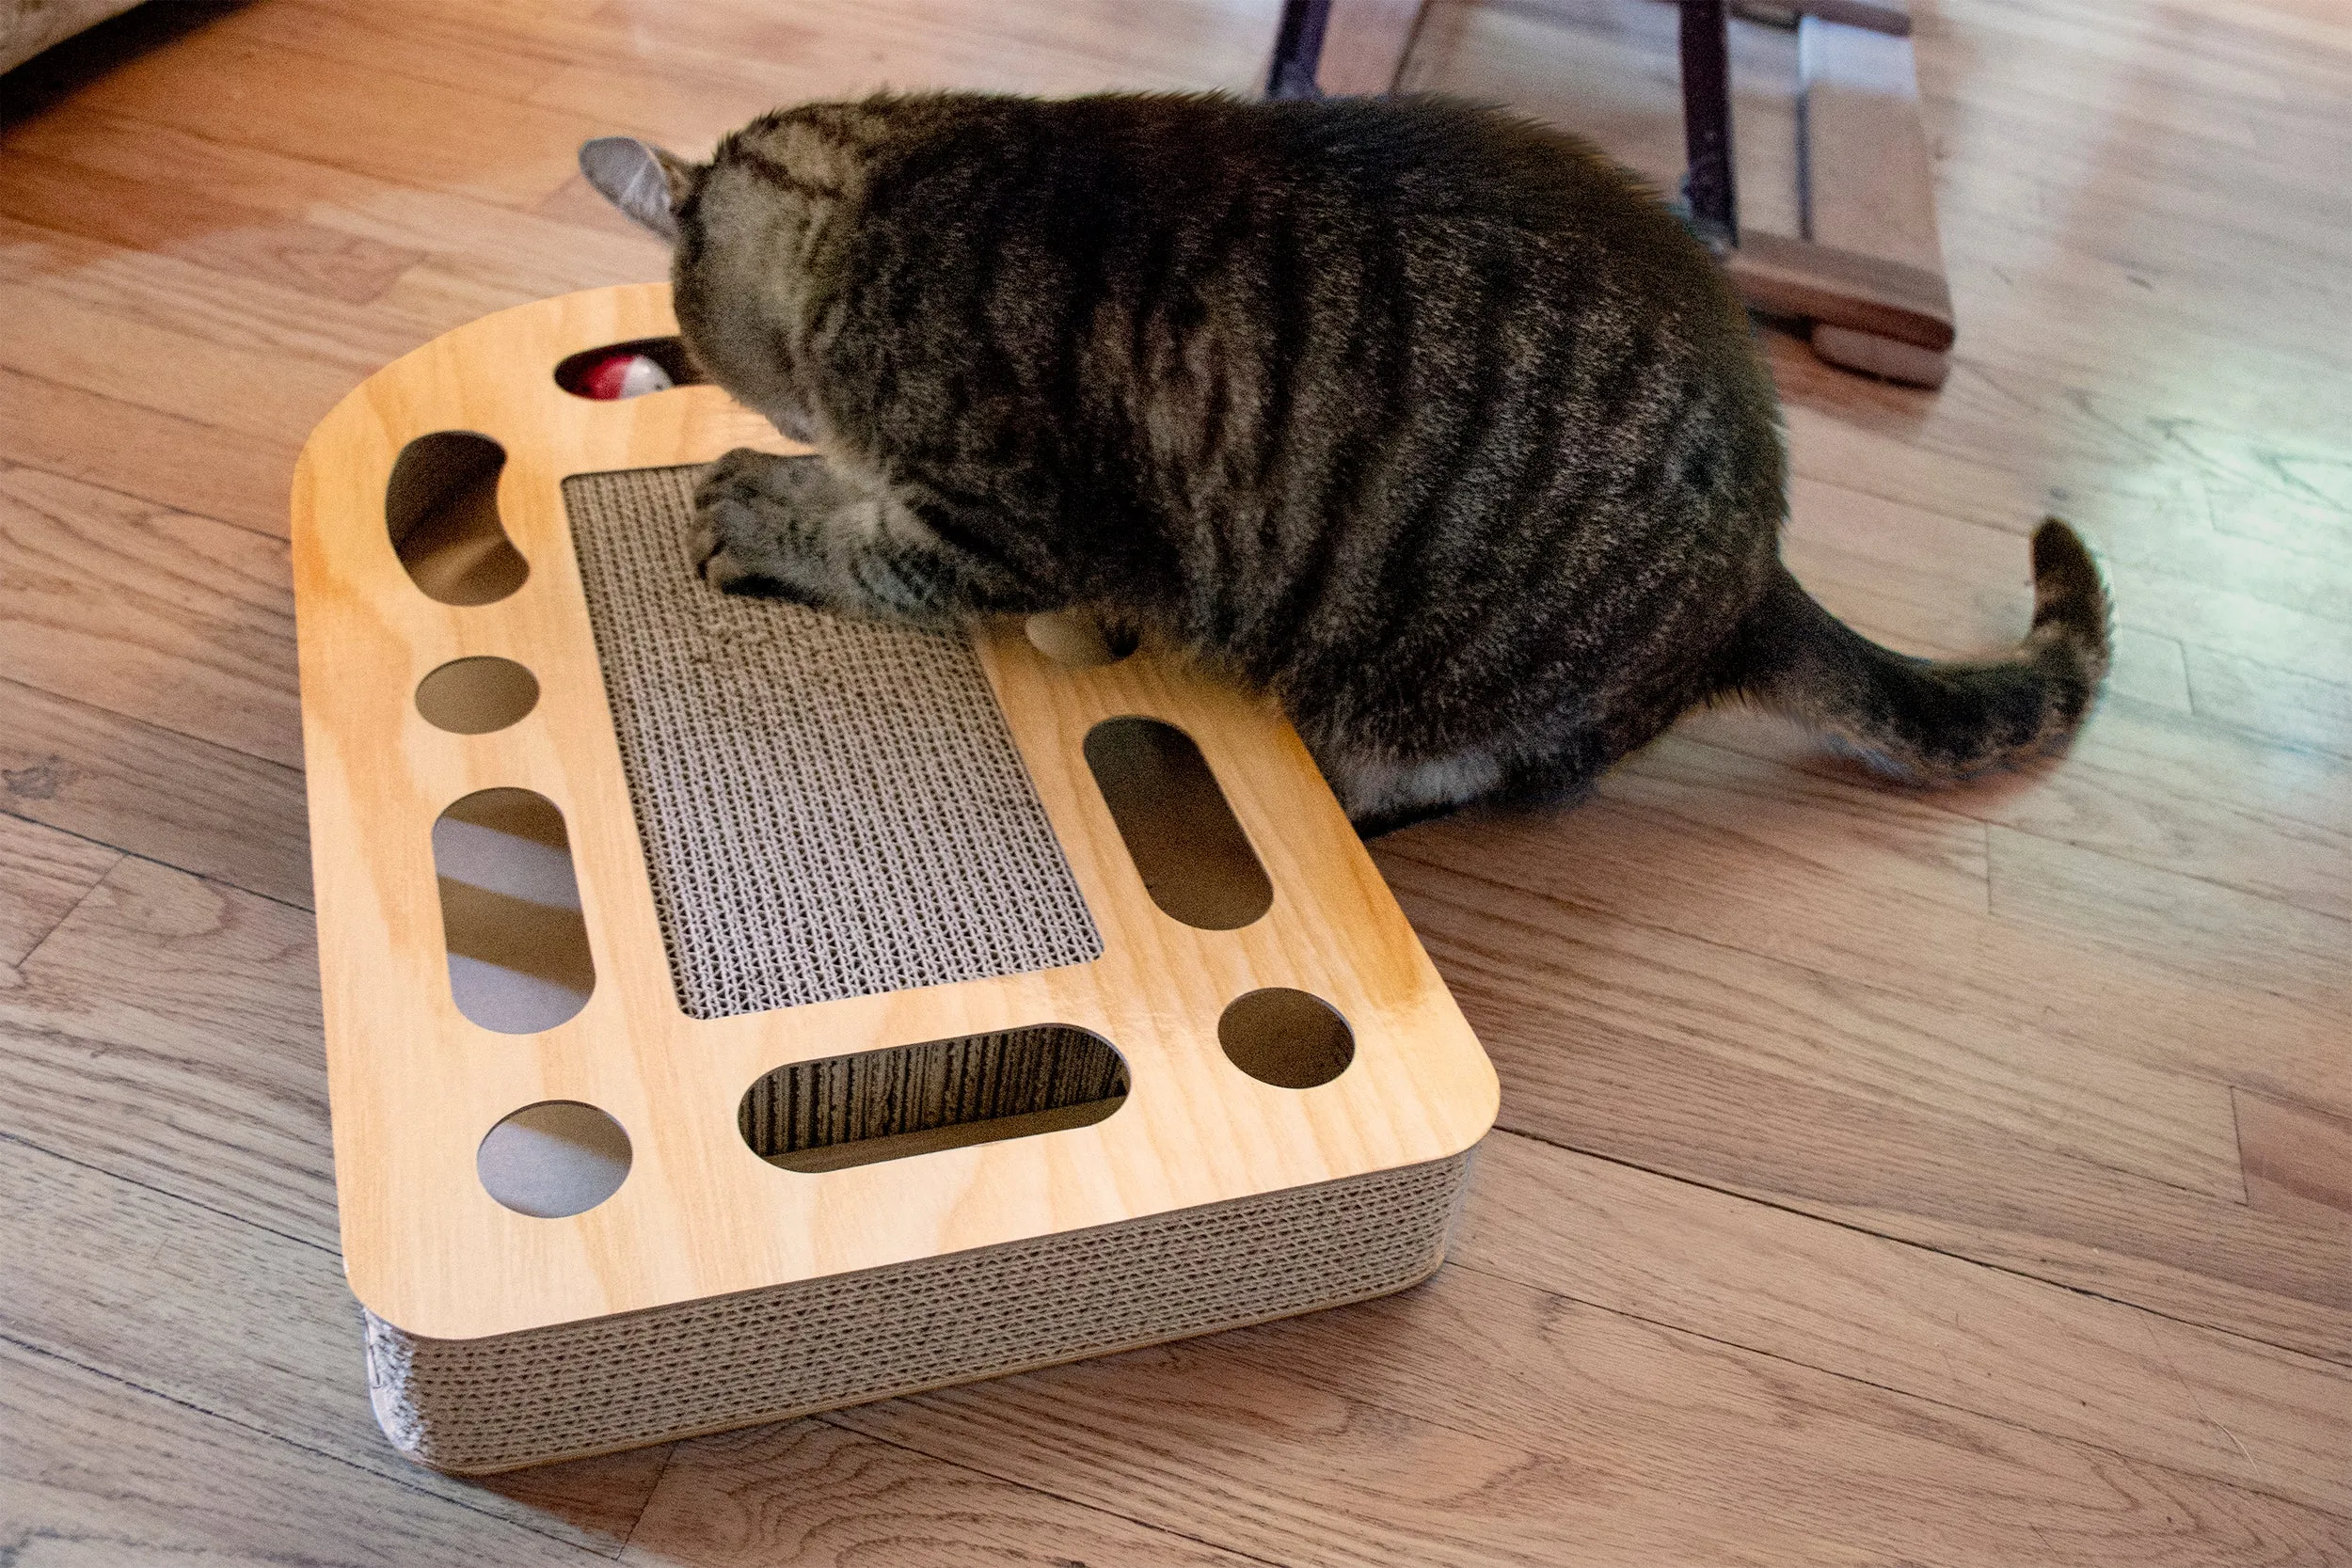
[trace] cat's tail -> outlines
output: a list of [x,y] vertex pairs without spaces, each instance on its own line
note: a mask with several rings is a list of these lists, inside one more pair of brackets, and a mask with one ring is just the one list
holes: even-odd
[[1922,785],[1951,783],[2062,749],[2085,718],[2109,665],[2108,602],[2096,565],[2078,534],[2053,517],[2033,535],[2035,603],[2030,632],[2020,644],[1998,657],[1936,662],[1898,654],[1861,636],[1832,616],[1782,567],[1728,650],[1721,695],[1744,698],[1799,719],[1882,771]]

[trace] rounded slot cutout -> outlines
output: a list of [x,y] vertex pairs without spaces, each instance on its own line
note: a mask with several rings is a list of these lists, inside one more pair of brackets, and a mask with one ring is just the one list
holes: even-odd
[[1225,1053],[1235,1066],[1253,1078],[1279,1088],[1299,1089],[1317,1087],[1341,1076],[1355,1054],[1352,1030],[1334,1007],[1310,993],[1286,988],[1267,988],[1247,993],[1231,1003],[1219,1019],[1218,1037]]
[[438,728],[454,734],[476,735],[494,732],[517,722],[534,708],[540,686],[528,667],[493,655],[460,658],[435,669],[419,683],[414,699],[420,715]]
[[765,1074],[747,1090],[739,1107],[739,1129],[753,1152],[781,1168],[813,1174],[950,1148],[1093,1125],[1117,1112],[1130,1090],[1129,1069],[1116,1049],[1094,1033],[1072,1025],[1045,1024],[792,1064]]
[[448,807],[433,826],[432,836],[453,1000],[466,1018],[485,1028],[506,1034],[532,1034],[555,1027],[576,1015],[594,992],[595,975],[563,815],[543,796],[520,788],[497,788],[468,795]]
[[1136,651],[1139,640],[1134,632],[1124,627],[1107,628],[1095,617],[1078,610],[1032,614],[1025,624],[1025,636],[1031,644],[1057,663],[1073,668],[1094,668],[1118,662]]
[[578,1101],[547,1101],[529,1105],[504,1117],[486,1133],[477,1149],[477,1174],[485,1191],[505,1208],[534,1217],[566,1217],[596,1207],[620,1188],[629,1172],[633,1149],[625,1129],[606,1112]]
[[1272,903],[1272,886],[1198,746],[1184,732],[1157,720],[1131,716],[1104,721],[1088,733],[1083,752],[1136,867],[1154,903],[1169,917],[1201,929],[1232,929],[1249,925],[1263,915]]
[[453,606],[478,606],[503,599],[524,584],[530,565],[508,539],[498,513],[497,489],[506,454],[500,443],[471,432],[437,432],[411,440],[398,455],[387,488],[386,517],[391,544],[413,582],[431,598]]
[[695,370],[679,338],[672,336],[599,346],[569,355],[555,367],[554,378],[559,388],[575,396],[595,401],[612,401],[704,382]]

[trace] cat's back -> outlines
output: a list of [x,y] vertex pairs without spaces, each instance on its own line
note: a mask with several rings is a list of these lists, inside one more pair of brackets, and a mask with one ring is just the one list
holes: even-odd
[[1065,100],[942,94],[871,102],[852,120],[864,167],[862,219],[876,230],[920,224],[932,238],[934,264],[1042,250],[1091,261],[1136,243],[1203,242],[1202,262],[1275,241],[1311,254],[1353,245],[1508,256],[1523,267],[1661,294],[1730,299],[1697,244],[1639,179],[1579,138],[1497,110],[1435,97],[1262,103],[1204,94],[1109,94]]

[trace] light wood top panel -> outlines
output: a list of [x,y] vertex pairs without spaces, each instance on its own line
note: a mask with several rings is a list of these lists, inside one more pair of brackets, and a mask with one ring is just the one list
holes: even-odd
[[[1304,749],[1274,706],[1143,655],[1077,671],[1049,661],[1011,626],[976,635],[984,667],[1106,945],[1099,961],[1050,971],[696,1022],[676,1006],[559,490],[567,474],[705,461],[738,444],[798,451],[713,387],[689,388],[621,403],[590,403],[558,389],[552,367],[573,350],[675,332],[665,287],[639,285],[580,293],[506,311],[444,336],[369,379],[320,425],[296,469],[294,531],[305,736],[340,1203],[347,1273],[363,1304],[414,1335],[471,1338],[1026,1239],[1443,1158],[1477,1142],[1498,1104],[1494,1072]],[[755,1077],[787,1062],[1049,1022],[1092,1028],[1122,1051],[1135,1080],[1127,1104],[1099,1125],[817,1175],[776,1170],[754,1156],[736,1132],[737,1101]],[[598,985],[575,1019],[536,1037],[500,1036],[468,1022],[450,998],[428,831],[442,808],[473,789],[534,788],[564,812]],[[1166,917],[1145,893],[1080,752],[1093,724],[1127,713],[1164,719],[1199,743],[1276,889],[1270,912],[1238,931],[1199,931]],[[405,443],[438,430],[472,430],[501,443],[501,519],[532,572],[510,598],[472,609],[442,605],[415,589],[384,527],[385,483]],[[631,1134],[634,1165],[615,1196],[570,1219],[532,1219],[500,1207],[476,1180],[475,1146],[509,1111],[550,1098],[585,1101],[612,1114]],[[1350,1022],[1357,1057],[1331,1085],[1297,1092],[1256,1083],[1224,1058],[1216,1023],[1232,997],[1275,984],[1320,994]],[[532,668],[543,695],[526,720],[488,736],[452,736],[416,715],[416,683],[448,659],[488,653]]]

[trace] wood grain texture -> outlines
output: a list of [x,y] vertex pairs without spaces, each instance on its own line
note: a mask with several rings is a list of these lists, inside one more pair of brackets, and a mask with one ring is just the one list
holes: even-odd
[[538,1472],[521,1488],[473,1483],[421,1470],[386,1443],[369,1409],[354,1310],[336,1255],[321,1246],[17,1143],[0,1140],[0,1170],[10,1196],[13,1243],[48,1259],[51,1266],[0,1301],[0,1336],[206,1415],[530,1530],[610,1554],[625,1542],[667,1458],[666,1448]]
[[30,469],[0,467],[0,660],[16,682],[296,769],[301,766],[299,704],[294,690],[293,616],[282,541]]
[[2352,1119],[2330,1116],[2308,1106],[2283,1102],[2242,1091],[2233,1092],[2249,1200],[2254,1207],[2288,1217],[2345,1229],[2341,1260],[2352,1265]]
[[[1353,1343],[1271,1327],[1236,1338],[1235,1356],[1327,1393],[1511,1442],[1605,1475],[1622,1466],[1704,1511],[1763,1515],[1816,1531],[1827,1545],[1887,1561],[1929,1560],[1984,1564],[2228,1560],[2252,1551],[2328,1563],[2352,1542],[2352,1523],[2342,1516],[1922,1402],[1573,1303],[1470,1270],[1451,1271],[1413,1293],[1359,1308]],[[1444,1370],[1399,1351],[1426,1340],[1448,1347]],[[2014,1509],[1985,1511],[1981,1497],[2008,1497]]]
[[[1799,92],[1804,237],[1813,243],[1909,267],[1942,281],[1945,267],[1936,217],[1933,160],[1921,119],[1911,41],[1905,36],[1816,12],[1799,21]],[[1921,387],[1939,388],[1948,376],[1948,345],[1863,330],[1861,322],[1830,314],[1816,319],[1809,338],[1816,352],[1829,360]],[[1950,316],[1947,290],[1942,307]]]
[[[311,51],[267,53],[237,37],[239,14],[232,12],[175,43],[170,52],[127,62],[85,87],[79,100],[90,106],[253,147],[339,164],[404,182],[431,182],[491,201],[522,206],[545,196],[571,175],[579,142],[612,127],[583,114],[470,91],[437,81]],[[222,116],[222,102],[269,103],[266,115]],[[290,72],[298,72],[303,90],[285,91]]]
[[2034,1280],[1524,1138],[1500,1133],[1482,1149],[1482,1178],[1466,1212],[1454,1262],[1618,1313],[2180,1470],[2257,1488],[2340,1514],[2352,1511],[2352,1477],[2337,1462],[2352,1446],[2352,1370]]
[[1828,322],[1942,354],[1954,344],[1954,311],[1942,277],[1924,268],[1818,241],[1799,241],[1759,230],[1743,234],[1740,246],[1726,260],[1725,268],[1743,298],[1757,309],[1777,314]]
[[[294,535],[305,741],[344,1252],[355,1291],[376,1315],[419,1337],[469,1338],[872,1268],[1446,1159],[1475,1144],[1494,1117],[1494,1074],[1311,760],[1274,706],[1140,654],[1089,670],[1057,666],[1010,626],[977,630],[974,644],[1105,947],[1093,963],[701,1022],[679,1011],[560,496],[566,474],[707,461],[737,443],[777,444],[771,429],[707,386],[605,404],[557,388],[551,367],[578,349],[675,333],[663,285],[586,292],[505,311],[441,338],[370,378],[314,434],[295,472]],[[1117,1045],[1134,1079],[1120,1114],[1089,1127],[787,1180],[744,1156],[734,1110],[745,1085],[784,1063],[1052,1022],[1089,1029]],[[475,790],[532,787],[564,811],[597,985],[576,1018],[494,1052],[452,998],[427,830],[448,803]],[[1152,902],[1081,749],[1095,725],[1127,714],[1165,720],[1199,743],[1277,892],[1264,917],[1230,931],[1184,926]],[[469,430],[501,444],[497,513],[531,576],[497,603],[451,607],[419,593],[390,546],[385,499],[398,454],[419,436]],[[546,1100],[580,1100],[619,1119],[633,1146],[627,1183],[596,1208],[552,1222],[502,1208],[476,1178],[474,1148],[512,1111]],[[1218,1015],[1240,993],[1273,985],[1310,991],[1348,1020],[1356,1050],[1347,1072],[1314,1088],[1286,1089],[1247,1076],[1218,1045]],[[490,735],[450,736],[386,697],[453,657],[511,657],[537,676],[542,697],[528,720]]]
[[133,1180],[328,1249],[336,1243],[333,1187],[318,1024],[316,945],[309,913],[126,857],[22,965],[20,984],[0,991],[1,1071],[0,1131]]
[[100,1568],[103,1565],[203,1563],[208,1568],[472,1568],[487,1560],[526,1568],[593,1563],[604,1555],[494,1517],[19,1344],[0,1342],[0,1549],[26,1568]]
[[1240,1568],[1255,1560],[1135,1523],[1117,1512],[1073,1504],[1052,1494],[995,1480],[901,1447],[813,1419],[681,1442],[621,1559],[625,1564],[691,1563],[696,1568],[766,1568],[778,1563],[840,1568],[877,1562],[917,1562],[941,1568],[1067,1568],[1070,1564],[1143,1562],[1181,1568]]
[[[1719,1014],[1719,1033],[1647,1025],[1647,1008],[1616,1008],[1588,981],[1577,930],[1613,924],[1470,876],[1391,863],[1402,897],[1498,1061],[1507,1087],[1500,1126],[1713,1186],[2336,1360],[2352,1364],[2352,1284],[2328,1230],[2249,1210],[2238,1192],[2193,1191],[2153,1173],[2129,1174],[2082,1153],[2062,1129],[1952,1118],[1939,1104],[1903,1104],[1812,1073],[1802,1054],[1781,1064],[1745,1049],[1739,1018]],[[2210,1108],[2197,1128],[2205,1141],[2229,1132],[2225,1084],[2175,1079]],[[1532,954],[1560,954],[1555,969]]]
[[[1681,1560],[1745,1518],[1734,1560],[1746,1562],[1937,1561],[1978,1564],[2224,1560],[2251,1550],[2318,1565],[2352,1544],[2351,1520],[1591,1308],[1463,1268],[1411,1291],[1344,1311],[1345,1335],[1272,1324],[1201,1343],[840,1414],[839,1423],[1079,1500],[1120,1505],[1144,1520],[1292,1562],[1531,1561],[1576,1564]],[[1153,1474],[1175,1452],[1191,1473],[1173,1487]],[[1356,1499],[1344,1513],[1320,1506],[1341,1485]]]
[[[1741,1564],[1853,1564],[1881,1560],[1834,1541],[1813,1522],[1775,1512],[1735,1528],[1716,1497],[1676,1495],[1642,1477],[1639,1457],[1596,1465],[1564,1443],[1534,1449],[1493,1433],[1486,1420],[1458,1424],[1367,1402],[1298,1370],[1268,1367],[1248,1352],[1254,1330],[832,1416],[831,1422],[987,1474],[1262,1559],[1311,1568],[1414,1568],[1425,1564],[1589,1564],[1720,1560]],[[1360,1336],[1373,1325],[1355,1308],[1332,1319]],[[1471,1367],[1451,1355],[1448,1364],[1467,1378]]]
[[[1390,839],[1376,856],[1503,1065],[1511,1124],[1579,1149],[1490,1142],[1457,1266],[1512,1283],[979,1391],[953,1410],[884,1406],[890,1439],[811,1424],[683,1447],[651,1504],[635,1461],[505,1477],[496,1499],[323,1455],[358,1386],[340,1327],[247,1323],[256,1302],[317,1313],[335,1236],[301,782],[290,766],[1,674],[0,967],[0,1127],[103,1182],[57,1246],[6,1251],[4,1304],[48,1302],[47,1331],[156,1380],[140,1387],[12,1346],[0,1374],[0,1553],[35,1564],[580,1561],[615,1550],[649,1562],[984,1560],[1625,1563],[2290,1560],[2347,1511],[2340,1368],[2352,1362],[2351,1260],[2332,1189],[2352,1105],[2338,907],[2352,753],[2352,451],[2342,414],[2351,385],[2351,27],[2335,0],[2233,0],[2194,8],[1938,0],[1913,35],[1949,291],[1965,332],[1933,397],[1835,371],[1791,335],[1766,333],[1798,473],[1789,551],[1807,585],[1868,632],[1914,653],[1966,654],[2016,636],[2026,608],[2026,533],[2055,511],[2090,537],[2117,589],[2118,672],[2083,748],[2056,768],[1955,796],[1891,794],[1754,715],[1700,714],[1569,816],[1442,824]],[[10,602],[92,618],[42,678],[133,703],[116,656],[166,681],[253,665],[256,597],[194,553],[75,554],[119,527],[200,541],[199,518],[276,534],[304,435],[367,371],[455,325],[532,298],[660,276],[663,256],[579,185],[573,139],[625,129],[687,151],[771,103],[895,86],[1252,87],[1277,8],[1009,0],[428,0],[147,5],[10,76],[0,101],[0,462],[59,476],[27,538],[56,591]],[[1669,8],[1643,0],[1438,1],[1406,73],[1546,114],[1670,185],[1681,163]],[[1794,34],[1735,25],[1746,217],[1795,236]],[[195,1323],[208,1305],[225,1326],[179,1370],[138,1329]],[[154,1248],[182,1301],[149,1298]]]
[[310,874],[300,775],[285,766],[0,678],[0,810],[293,905],[310,905]]
[[16,966],[31,954],[121,857],[119,850],[13,816],[0,814],[0,965]]
[[2149,867],[2003,827],[1991,828],[1992,907],[1996,916],[2075,938],[2090,938],[2235,988],[2282,996],[2322,1010],[2338,1008],[2352,992],[2352,923],[2168,870]]
[[284,495],[298,445],[234,435],[211,425],[8,371],[0,371],[0,460],[98,484],[177,509],[264,532],[284,532]]
[[240,207],[181,185],[94,170],[86,164],[68,164],[18,151],[0,195],[0,215],[33,228],[58,230],[127,250],[178,257],[213,270],[287,286],[353,305],[377,299],[400,275],[424,259],[424,252],[297,221],[279,220],[262,210]]

